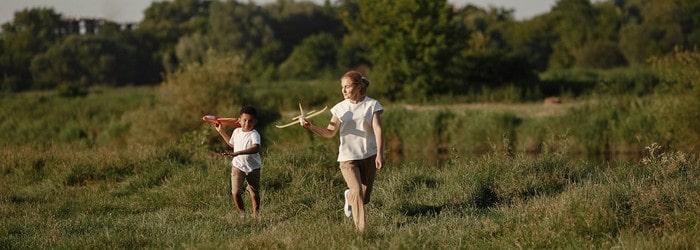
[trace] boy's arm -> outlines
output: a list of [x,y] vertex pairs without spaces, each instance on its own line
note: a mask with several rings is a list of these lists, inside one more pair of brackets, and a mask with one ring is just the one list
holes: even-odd
[[255,154],[259,152],[260,148],[260,144],[254,144],[254,145],[250,147],[240,151],[235,152],[225,153],[225,155],[234,156],[249,154]]
[[220,135],[231,148],[235,147],[234,146],[230,141],[230,135],[228,135],[223,127],[220,123],[214,124],[217,131]]

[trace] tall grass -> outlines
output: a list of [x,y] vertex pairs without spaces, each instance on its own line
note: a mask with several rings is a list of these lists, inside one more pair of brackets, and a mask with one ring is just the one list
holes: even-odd
[[19,145],[34,144],[38,146],[49,145],[53,143],[82,143],[88,145],[99,143],[123,142],[131,124],[123,119],[124,114],[143,105],[152,105],[154,98],[153,89],[148,87],[129,87],[117,89],[95,89],[89,94],[84,97],[74,98],[64,98],[54,92],[31,92],[14,95],[7,95],[0,99],[0,114],[3,118],[0,122],[0,145],[8,144]]
[[693,248],[699,245],[697,224],[700,217],[699,162],[697,158],[678,152],[665,152],[653,144],[643,161],[623,164],[599,165],[552,155],[544,155],[534,158],[493,154],[475,157],[451,155],[451,160],[439,167],[417,161],[389,165],[378,174],[375,193],[368,208],[368,230],[364,233],[356,232],[350,220],[342,215],[342,191],[345,187],[334,158],[322,140],[294,150],[269,150],[264,153],[261,218],[238,218],[230,197],[228,160],[220,156],[191,150],[192,144],[164,148],[142,147],[119,150],[104,148],[90,150],[66,146],[38,152],[30,147],[5,147],[0,154],[6,163],[1,170],[0,195],[1,220],[0,245],[4,248],[373,248],[608,248],[616,247],[668,248]]

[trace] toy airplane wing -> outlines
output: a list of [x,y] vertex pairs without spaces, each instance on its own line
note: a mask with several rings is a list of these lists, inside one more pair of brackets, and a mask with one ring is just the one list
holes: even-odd
[[316,116],[322,113],[326,110],[327,110],[327,106],[326,105],[323,109],[316,111],[317,110],[312,110],[312,111],[308,113],[304,113],[302,106],[299,104],[300,111],[300,115],[296,116],[292,119],[296,121],[281,125],[274,125],[278,128],[284,128],[289,127],[295,124],[300,124],[302,123],[304,119],[308,119]]
[[240,125],[238,121],[238,118],[228,118],[218,117],[214,115],[206,115],[202,117],[203,121],[216,124],[217,123],[219,123],[226,126],[233,127],[240,127]]

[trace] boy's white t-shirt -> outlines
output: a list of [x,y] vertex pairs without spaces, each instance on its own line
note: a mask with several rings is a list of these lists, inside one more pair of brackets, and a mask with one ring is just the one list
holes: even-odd
[[[234,152],[243,150],[251,147],[256,144],[261,145],[261,138],[259,133],[254,129],[248,132],[244,132],[241,128],[236,128],[232,133],[231,137],[229,142],[234,145]],[[256,169],[260,169],[262,167],[262,163],[261,158],[259,152],[254,154],[245,154],[239,155],[233,158],[231,162],[232,166],[237,168],[244,172],[249,173]]]
[[365,159],[369,157],[377,154],[377,148],[375,134],[372,125],[373,114],[377,112],[382,112],[383,108],[377,100],[366,96],[364,100],[356,104],[351,103],[347,98],[330,109],[334,116],[338,117],[341,123],[339,131],[340,137],[340,142],[338,158],[339,162],[344,161]]

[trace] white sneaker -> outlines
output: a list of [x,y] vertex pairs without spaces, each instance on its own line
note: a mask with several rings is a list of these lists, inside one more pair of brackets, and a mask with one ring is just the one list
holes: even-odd
[[349,204],[349,199],[348,194],[349,196],[350,190],[348,189],[346,189],[344,193],[345,200],[344,209],[343,209],[346,216],[347,217],[351,217],[352,215],[351,207]]

